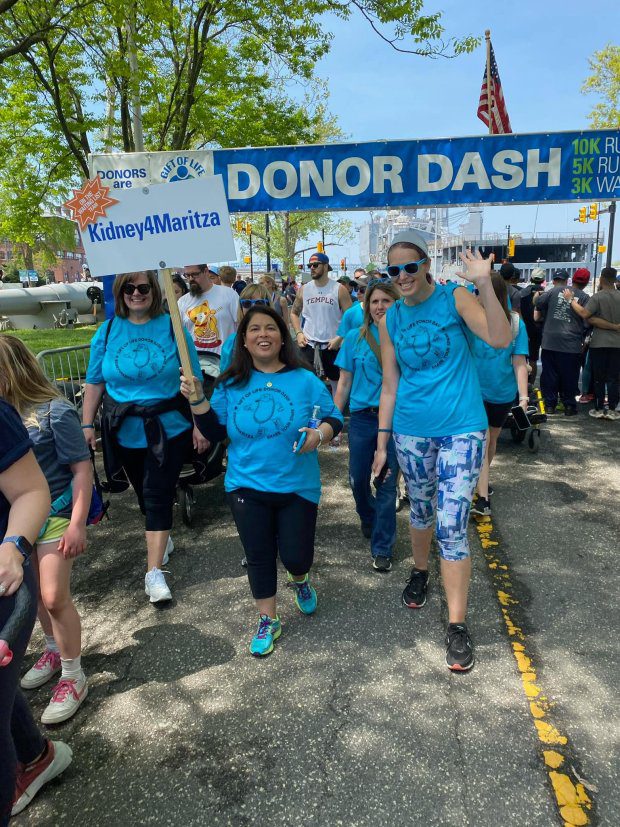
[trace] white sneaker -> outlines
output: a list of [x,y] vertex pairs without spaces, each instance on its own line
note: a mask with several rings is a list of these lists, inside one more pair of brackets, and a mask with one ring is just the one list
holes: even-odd
[[605,412],[604,410],[596,409],[592,409],[589,411],[589,415],[594,418],[600,419],[605,417]]
[[50,702],[42,714],[41,721],[45,724],[54,724],[66,721],[75,714],[88,694],[88,687],[86,676],[82,673],[83,679],[72,679],[62,678],[53,690],[53,694]]
[[172,597],[170,590],[167,584],[162,570],[154,567],[145,576],[145,592],[150,598],[150,602],[153,603],[164,601],[170,601]]
[[610,409],[605,412],[605,418],[611,420],[620,420],[620,413],[619,411]]
[[62,741],[55,742],[47,740],[47,754],[31,764],[19,767],[16,782],[16,798],[10,814],[14,816],[23,811],[42,787],[47,783],[62,773],[70,764],[72,760],[72,749]]
[[41,656],[29,671],[25,673],[20,682],[20,686],[24,689],[35,689],[45,684],[50,678],[61,670],[60,652],[51,652],[47,648]]
[[174,550],[174,544],[170,535],[169,535],[163,557],[162,561],[162,565],[167,565],[169,561],[169,556]]

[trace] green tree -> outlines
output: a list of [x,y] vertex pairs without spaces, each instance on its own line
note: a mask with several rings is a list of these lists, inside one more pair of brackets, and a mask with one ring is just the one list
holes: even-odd
[[609,44],[603,49],[594,53],[593,57],[589,59],[591,73],[582,86],[582,91],[587,94],[596,94],[601,100],[594,107],[589,117],[592,123],[593,128],[620,128],[620,47]]

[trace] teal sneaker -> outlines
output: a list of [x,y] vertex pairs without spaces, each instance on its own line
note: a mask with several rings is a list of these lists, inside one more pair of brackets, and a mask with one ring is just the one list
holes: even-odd
[[254,656],[264,656],[270,654],[274,648],[274,642],[280,637],[282,629],[279,616],[274,619],[265,614],[259,616],[259,623],[257,631],[251,642],[250,651]]
[[304,614],[308,615],[314,613],[317,607],[317,597],[315,589],[310,585],[308,573],[302,582],[296,582],[289,573],[289,585],[293,587],[295,591],[295,602],[299,610]]

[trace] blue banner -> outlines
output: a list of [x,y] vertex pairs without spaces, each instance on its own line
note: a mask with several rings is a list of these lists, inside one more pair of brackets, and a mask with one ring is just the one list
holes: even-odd
[[112,189],[142,187],[149,183],[167,184],[211,174],[222,174],[230,212],[379,209],[405,207],[522,204],[545,202],[597,201],[620,198],[620,129],[532,134],[515,134],[473,137],[197,151],[100,155],[91,156],[91,174],[100,176]]

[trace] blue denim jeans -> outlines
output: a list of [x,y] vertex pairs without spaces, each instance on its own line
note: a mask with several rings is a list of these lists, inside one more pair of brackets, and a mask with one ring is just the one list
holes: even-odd
[[373,495],[370,482],[372,464],[377,443],[378,425],[378,415],[370,412],[358,411],[351,413],[349,429],[349,476],[357,512],[362,522],[372,526],[371,553],[373,557],[380,556],[391,558],[396,538],[396,484],[398,469],[398,463],[393,438],[389,440],[387,454],[390,473]]

